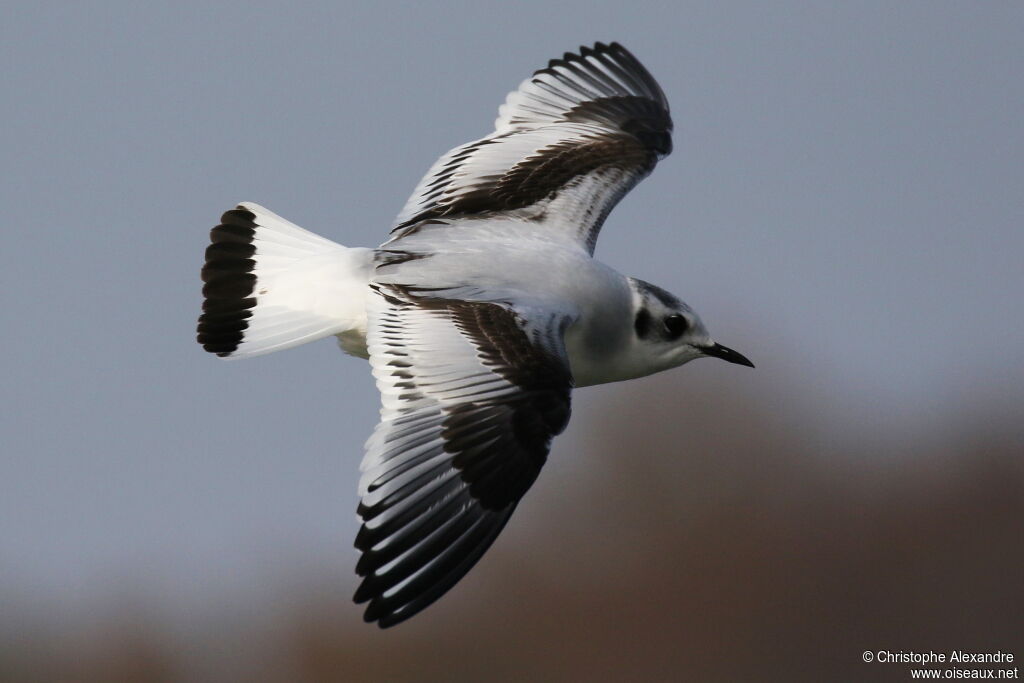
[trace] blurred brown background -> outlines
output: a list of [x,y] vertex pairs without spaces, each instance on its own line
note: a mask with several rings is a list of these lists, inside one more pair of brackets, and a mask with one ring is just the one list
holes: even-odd
[[[727,377],[729,392],[714,389],[724,382],[709,360],[682,371],[614,387],[595,399],[578,391],[577,411],[591,411],[579,453],[555,448],[554,459],[498,543],[461,585],[424,614],[387,632],[359,623],[340,575],[351,567],[327,567],[286,577],[256,612],[228,610],[183,628],[139,595],[105,604],[79,623],[10,621],[0,654],[2,680],[164,681],[203,680],[288,681],[909,680],[909,664],[862,664],[862,650],[1021,651],[1024,598],[1024,467],[1020,397],[961,396],[932,430],[896,441],[850,429],[841,436],[817,425],[811,399],[790,387],[779,387],[779,396],[750,397],[739,371]],[[679,398],[680,386],[702,398]]]

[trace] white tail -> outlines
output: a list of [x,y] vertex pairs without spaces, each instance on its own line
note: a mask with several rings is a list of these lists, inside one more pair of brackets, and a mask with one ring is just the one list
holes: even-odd
[[208,351],[223,357],[238,358],[254,356],[288,348],[344,332],[365,330],[365,292],[373,250],[348,248],[299,227],[256,204],[246,202],[223,214],[220,225],[213,228],[202,271],[204,302],[198,325],[198,341]]

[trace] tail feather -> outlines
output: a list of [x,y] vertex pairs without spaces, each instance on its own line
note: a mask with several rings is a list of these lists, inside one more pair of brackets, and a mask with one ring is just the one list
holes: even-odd
[[204,303],[198,326],[198,340],[205,350],[223,357],[247,357],[287,348],[365,325],[364,301],[370,249],[350,249],[301,228],[255,204],[246,202],[223,214],[220,225],[213,228],[202,271]]

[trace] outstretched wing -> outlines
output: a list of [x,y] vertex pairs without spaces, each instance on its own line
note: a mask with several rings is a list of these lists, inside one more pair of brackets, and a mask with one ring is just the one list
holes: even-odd
[[569,421],[572,380],[564,353],[563,334],[572,317],[548,311],[515,309],[505,304],[419,297],[395,285],[376,285],[368,307],[368,350],[382,400],[381,421],[369,440],[362,468],[359,514],[363,523],[355,543],[362,554],[356,569],[363,580],[354,597],[357,603],[369,602],[363,618],[385,627],[401,622],[433,603],[465,575],[494,541],[545,462],[551,440]]
[[452,150],[440,158],[421,181],[397,219],[393,240],[415,230],[418,224],[435,218],[506,214],[538,222],[543,228],[579,241],[591,254],[604,218],[627,191],[652,171],[658,160],[671,152],[672,123],[664,93],[645,67],[621,45],[596,43],[593,48],[581,47],[579,54],[567,53],[533,75],[505,100],[491,135]]

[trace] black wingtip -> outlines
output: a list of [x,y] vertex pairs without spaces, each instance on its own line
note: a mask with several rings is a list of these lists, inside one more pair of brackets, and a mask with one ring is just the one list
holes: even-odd
[[433,604],[455,586],[481,558],[503,528],[514,510],[514,505],[510,509],[497,513],[487,513],[479,517],[451,544],[442,543],[443,550],[437,553],[428,552],[426,557],[417,557],[418,553],[411,554],[412,567],[403,567],[397,570],[404,575],[397,581],[391,576],[378,577],[374,574],[367,575],[352,597],[357,604],[368,602],[362,618],[367,622],[376,622],[381,629],[392,627],[414,616]]
[[564,53],[562,60],[568,61],[572,61],[587,57],[591,55],[614,51],[621,48],[620,44],[614,41],[608,44],[601,41],[596,41],[591,45],[581,45],[576,53],[568,52]]

